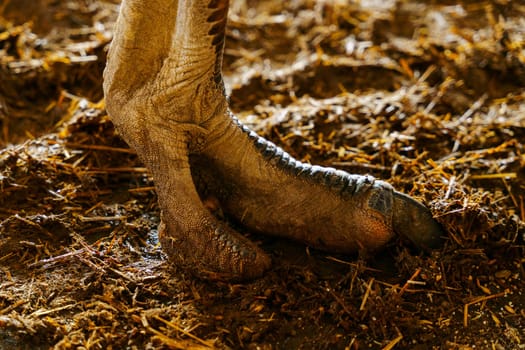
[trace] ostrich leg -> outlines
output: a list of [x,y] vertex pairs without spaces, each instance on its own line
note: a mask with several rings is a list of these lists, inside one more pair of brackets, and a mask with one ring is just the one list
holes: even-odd
[[439,245],[442,232],[426,207],[409,197],[396,191],[388,184],[368,176],[351,175],[343,171],[300,163],[276,146],[243,126],[230,112],[225,98],[221,70],[228,0],[123,0],[108,58],[104,84],[107,110],[122,136],[136,151],[153,175],[162,213],[159,237],[164,250],[175,263],[205,277],[216,279],[246,279],[258,277],[270,266],[270,257],[252,242],[215,218],[201,201],[203,196],[212,195],[217,198],[226,213],[247,228],[268,234],[296,239],[317,248],[337,252],[378,249],[397,233],[406,237],[424,250]]

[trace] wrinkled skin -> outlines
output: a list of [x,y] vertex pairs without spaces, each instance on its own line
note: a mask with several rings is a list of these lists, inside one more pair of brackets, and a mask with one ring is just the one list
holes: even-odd
[[426,207],[407,196],[397,192],[388,184],[368,176],[351,175],[343,171],[300,163],[279,148],[247,129],[230,113],[224,93],[221,69],[228,0],[124,0],[118,20],[105,74],[104,88],[107,110],[122,136],[135,150],[153,174],[162,213],[159,237],[164,250],[175,263],[206,278],[238,280],[259,277],[270,265],[270,257],[252,242],[215,217],[210,211],[206,198],[216,198],[224,212],[248,229],[268,234],[295,239],[320,249],[336,252],[374,251],[381,247],[397,233],[410,239],[419,247],[426,249],[439,245],[442,232]]

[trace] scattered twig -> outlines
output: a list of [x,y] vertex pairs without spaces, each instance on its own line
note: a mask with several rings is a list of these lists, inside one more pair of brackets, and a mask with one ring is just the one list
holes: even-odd
[[0,315],[5,314],[15,309],[20,306],[25,304],[28,303],[28,300],[19,300],[17,301],[11,305],[10,305],[5,308],[0,310]]
[[410,285],[410,284],[414,284],[414,279],[420,274],[421,270],[421,268],[418,268],[414,273],[406,282],[397,295],[400,298],[407,290]]
[[365,306],[371,291],[372,285],[374,281],[374,278],[371,278],[368,283],[367,288],[362,300],[359,310],[362,311],[365,309]]
[[504,291],[504,292],[499,293],[491,295],[478,297],[469,302],[465,304],[464,305],[463,316],[463,321],[464,327],[468,327],[468,319],[469,315],[468,312],[469,306],[482,302],[501,297],[506,295],[508,293]]

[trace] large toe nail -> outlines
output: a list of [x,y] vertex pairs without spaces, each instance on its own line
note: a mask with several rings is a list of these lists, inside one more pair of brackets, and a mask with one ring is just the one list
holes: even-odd
[[393,226],[395,232],[409,240],[419,248],[426,250],[435,249],[441,247],[443,242],[444,231],[438,222],[433,218],[429,209],[419,202],[409,196],[394,190]]

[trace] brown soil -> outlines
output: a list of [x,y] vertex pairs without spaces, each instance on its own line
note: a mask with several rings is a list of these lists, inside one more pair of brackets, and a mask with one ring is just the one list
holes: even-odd
[[106,51],[118,8],[116,2],[88,0],[5,0],[0,3],[0,331],[0,349],[182,349],[221,348],[276,349],[525,349],[525,39],[523,2],[498,0],[453,2],[415,1],[236,1],[232,2],[224,67],[233,109],[246,123],[300,159],[364,174],[370,173],[425,202],[448,232],[445,247],[425,256],[398,239],[375,257],[330,255],[294,243],[248,233],[272,255],[274,266],[262,279],[246,284],[211,283],[197,279],[168,264],[157,242],[158,209],[150,175],[115,132],[103,108],[101,83]]

